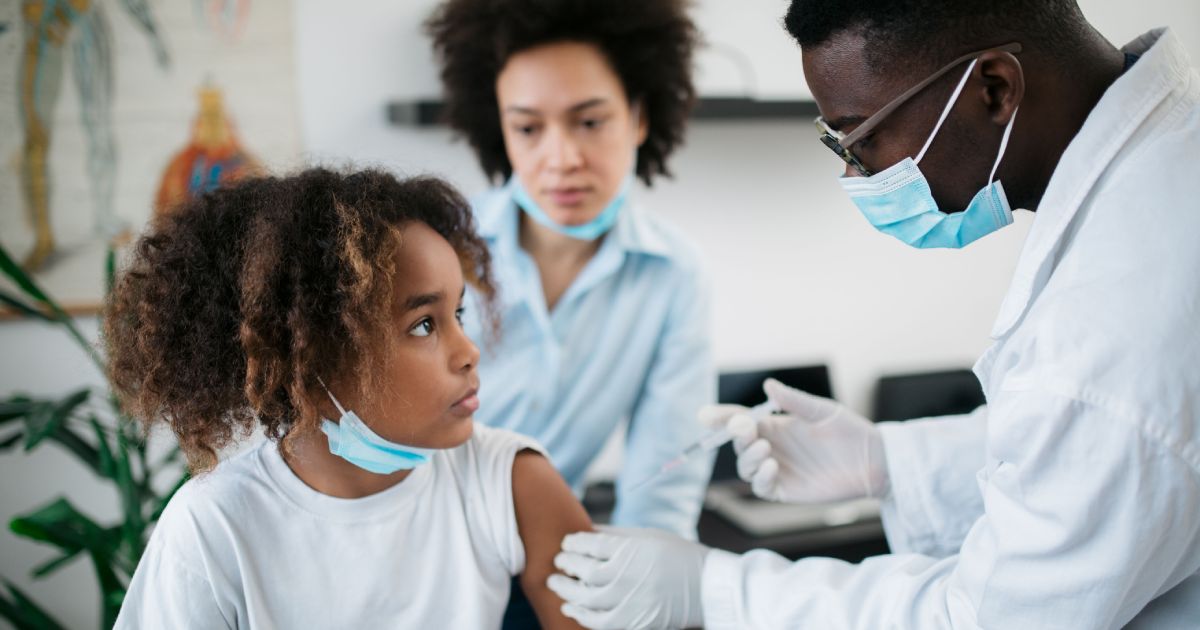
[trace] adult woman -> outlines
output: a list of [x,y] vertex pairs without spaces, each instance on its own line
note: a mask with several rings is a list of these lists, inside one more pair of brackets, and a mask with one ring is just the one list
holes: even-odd
[[639,484],[699,434],[695,411],[713,398],[714,376],[709,347],[707,290],[696,252],[683,238],[630,201],[635,176],[647,184],[668,173],[666,159],[680,143],[694,95],[689,69],[697,34],[681,0],[541,1],[447,0],[426,23],[441,65],[448,123],[471,144],[487,177],[501,185],[474,203],[481,232],[491,249],[500,291],[501,329],[493,344],[469,307],[468,329],[483,345],[480,422],[532,435],[543,443],[568,482],[580,493],[585,471],[623,420],[629,420],[624,463],[618,477],[613,523],[657,527],[692,537],[711,463],[702,457],[646,484]]

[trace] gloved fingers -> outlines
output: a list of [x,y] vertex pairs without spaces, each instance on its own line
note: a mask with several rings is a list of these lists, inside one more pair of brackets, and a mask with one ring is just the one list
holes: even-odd
[[752,417],[744,413],[740,413],[729,418],[725,428],[733,435],[733,441],[735,452],[740,454],[745,448],[756,440],[758,436],[757,424]]
[[596,611],[569,603],[565,603],[561,608],[561,612],[566,616],[576,621],[581,625],[592,630],[620,630],[621,626],[616,623],[610,612],[606,611]]
[[637,538],[644,539],[671,539],[676,538],[676,536],[664,530],[650,527],[639,527],[619,526],[608,524],[600,524],[595,526],[595,530],[600,533],[609,534],[614,538],[618,538],[624,541]]
[[738,414],[743,414],[748,412],[748,408],[739,405],[725,404],[712,404],[701,407],[697,415],[699,422],[703,425],[710,428],[723,428],[731,417]]
[[561,545],[562,551],[578,554],[601,560],[608,560],[622,544],[620,535],[604,533],[580,532],[567,535],[563,540]]
[[829,399],[812,395],[786,385],[775,379],[765,379],[763,389],[768,398],[786,413],[807,421],[819,421],[833,416],[839,408],[837,403]]
[[771,446],[766,440],[758,439],[738,455],[737,462],[737,469],[739,477],[743,480],[749,482],[753,479],[757,472],[770,455],[771,451]]
[[606,583],[605,574],[602,568],[604,561],[575,553],[567,552],[559,552],[554,559],[554,566],[567,575],[576,578],[585,583],[595,585]]
[[611,588],[593,585],[558,574],[552,574],[547,580],[546,585],[566,603],[596,611],[610,610],[620,602],[620,596]]
[[773,458],[767,457],[757,469],[750,481],[753,493],[761,498],[769,500],[778,500],[776,479],[779,468],[778,462]]

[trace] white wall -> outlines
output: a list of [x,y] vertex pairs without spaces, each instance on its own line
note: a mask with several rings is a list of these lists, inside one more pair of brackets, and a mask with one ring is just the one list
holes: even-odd
[[[694,124],[687,145],[671,163],[678,177],[641,194],[645,203],[693,237],[709,257],[717,299],[713,335],[718,360],[722,368],[826,362],[831,366],[838,395],[858,409],[867,410],[873,381],[884,373],[970,365],[987,343],[987,334],[1032,217],[1022,212],[1015,225],[960,252],[917,252],[870,230],[834,182],[838,164],[816,141],[807,121],[760,123]],[[383,106],[388,99],[435,96],[438,88],[427,45],[416,30],[431,1],[357,0],[335,3],[318,0],[297,0],[297,62],[303,131],[312,159],[384,165],[406,173],[431,172],[443,175],[470,194],[485,184],[467,147],[442,130],[401,129],[387,125]],[[77,505],[102,517],[117,517],[116,497],[53,446],[32,455],[0,455],[0,519],[7,520],[65,491]],[[60,393],[83,382],[103,382],[58,332],[26,322],[0,322],[0,392]],[[0,533],[0,574],[53,605],[70,627],[95,627],[98,602],[89,565],[78,561],[55,578],[31,585],[27,569],[51,556],[48,549],[17,540],[4,528]],[[1152,26],[1171,23],[1200,61],[1200,3],[1189,0],[1143,0],[1134,6],[1102,0],[1080,2],[1104,33],[1120,44]],[[762,24],[761,49],[754,31],[719,38],[746,46],[755,62],[770,65],[756,71],[762,95],[789,95],[788,76],[800,84],[799,53],[773,54],[781,34],[771,18]],[[727,55],[703,56],[706,90],[736,92],[738,79]],[[701,18],[703,24],[723,24],[733,0],[706,0]],[[782,15],[784,0],[758,0],[753,11],[775,8]],[[82,326],[94,332],[95,320],[83,319]]]

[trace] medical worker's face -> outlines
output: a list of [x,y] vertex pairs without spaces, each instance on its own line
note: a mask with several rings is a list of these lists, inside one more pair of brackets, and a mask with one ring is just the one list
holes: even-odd
[[618,192],[624,178],[633,169],[636,149],[645,139],[648,130],[638,107],[631,105],[620,80],[600,50],[590,43],[562,42],[530,48],[512,55],[499,74],[496,87],[505,147],[513,170],[533,199],[560,225],[581,225],[596,217]]
[[396,273],[390,314],[392,334],[388,340],[380,340],[389,346],[380,365],[367,367],[376,371],[381,387],[363,399],[352,394],[358,388],[338,388],[334,393],[377,433],[389,441],[425,448],[450,448],[465,442],[472,435],[473,415],[479,404],[476,394],[479,384],[477,370],[479,351],[465,333],[460,322],[464,284],[460,261],[451,245],[438,233],[423,223],[413,222],[404,226],[394,262]]
[[[964,209],[978,191],[986,185],[1005,127],[1014,112],[1004,96],[1014,88],[1012,75],[1021,73],[1018,67],[992,59],[997,56],[990,53],[983,56],[920,164],[939,208]],[[925,79],[949,60],[944,55],[889,63],[884,69],[869,61],[870,41],[854,31],[836,35],[820,46],[803,49],[803,64],[806,80],[822,115],[835,130],[848,133],[907,89]],[[897,109],[850,150],[875,174],[907,158],[916,156],[936,126],[937,121],[967,67],[966,63],[944,75]],[[997,175],[1003,180],[1011,201],[1022,201],[1012,193],[1017,186],[1011,176],[1013,163],[1019,162],[1023,144],[1015,136]],[[859,172],[843,164],[845,177],[859,176]],[[831,152],[831,165],[841,164]]]

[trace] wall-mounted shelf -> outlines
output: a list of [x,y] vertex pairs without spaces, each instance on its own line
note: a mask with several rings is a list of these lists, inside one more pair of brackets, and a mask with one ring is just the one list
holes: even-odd
[[[805,120],[817,116],[819,112],[815,102],[808,100],[761,100],[746,98],[699,98],[691,117],[695,120],[742,121],[785,119]],[[412,100],[408,101],[392,101],[387,104],[387,117],[392,125],[412,127],[433,127],[441,124],[442,102],[437,100]]]

